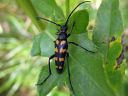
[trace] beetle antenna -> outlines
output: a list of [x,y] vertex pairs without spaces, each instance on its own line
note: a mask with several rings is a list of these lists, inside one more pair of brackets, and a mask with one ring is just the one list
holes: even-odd
[[61,25],[56,23],[57,22],[54,22],[50,20],[46,19],[42,17],[37,16],[36,18],[39,20],[42,19],[51,23],[61,27]]
[[74,11],[82,4],[86,2],[91,2],[89,1],[85,1],[80,3],[72,10],[72,11],[69,15],[66,21],[65,26],[67,25],[69,19]]

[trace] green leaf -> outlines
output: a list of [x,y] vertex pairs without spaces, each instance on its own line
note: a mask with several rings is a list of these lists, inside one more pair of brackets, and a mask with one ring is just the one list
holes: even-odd
[[123,19],[124,28],[127,28],[128,26],[128,14],[127,10],[128,6],[128,1],[126,0],[122,0],[124,1],[120,0],[121,1],[120,4],[121,9],[120,7]]
[[32,0],[32,2],[35,7],[41,14],[46,16],[49,17],[53,17],[54,15],[54,19],[61,20],[65,17],[64,16],[63,12],[60,7],[56,4],[55,0]]
[[108,48],[109,40],[110,40],[112,36],[118,36],[116,35],[120,36],[123,31],[123,27],[122,23],[121,16],[119,9],[119,1],[117,0],[103,0],[101,5],[98,11],[97,16],[96,22],[96,26],[94,30],[93,40],[95,43],[99,48],[99,49],[104,55],[106,57],[108,52]]
[[[75,96],[116,96],[121,95],[121,90],[120,86],[122,82],[120,78],[119,77],[123,78],[122,77],[121,71],[115,71],[115,69],[113,73],[113,64],[121,51],[121,46],[120,41],[109,48],[109,41],[111,36],[119,37],[117,38],[118,40],[120,36],[123,28],[122,27],[121,15],[118,9],[118,1],[116,0],[108,1],[110,0],[103,0],[103,1],[100,7],[97,15],[96,26],[94,30],[94,33],[93,38],[94,44],[88,37],[87,31],[86,33],[84,33],[89,21],[88,19],[89,19],[88,13],[86,10],[82,10],[75,13],[74,13],[70,19],[69,25],[68,26],[70,31],[74,20],[76,23],[73,32],[76,33],[80,33],[78,34],[72,34],[68,41],[72,41],[77,43],[87,49],[87,50],[95,52],[96,53],[89,52],[82,49],[77,46],[71,45],[69,45],[69,50],[68,50],[70,57],[69,55],[69,59],[71,78],[72,84],[75,92]],[[48,78],[48,80],[42,85],[37,85],[39,96],[46,96],[54,87],[59,86],[64,86],[65,84],[69,86],[70,88],[70,85],[68,79],[67,67],[67,63],[65,61],[65,69],[63,73],[59,74],[56,72],[55,63],[51,62],[52,75]],[[52,56],[53,48],[55,47],[51,46],[52,40],[46,38],[48,37],[42,35],[40,40],[39,38],[39,46],[37,43],[37,51],[35,50],[35,54],[36,52],[38,53],[38,47],[40,47],[40,51],[43,56],[47,56],[51,54]],[[41,71],[39,76],[38,83],[43,82],[43,80],[49,75],[48,66],[45,66]],[[107,63],[106,62],[110,65],[104,67],[102,66]],[[114,15],[112,12],[116,13],[116,18]],[[118,19],[118,23],[120,24],[115,24],[115,23]],[[52,47],[50,47],[46,48],[45,46],[50,46]],[[36,46],[36,42],[34,45]],[[113,48],[117,48],[116,50]],[[111,87],[114,86],[114,88]],[[117,4],[115,5],[112,4]]]
[[[70,49],[69,50],[71,57],[69,60],[70,60],[70,64],[72,64],[71,69],[72,67],[72,74],[74,75],[71,75],[73,84],[75,89],[76,95],[77,96],[115,96],[112,91],[108,86],[106,81],[105,74],[103,68],[103,58],[101,54],[97,52],[95,53],[87,52],[86,50],[86,52],[78,47],[69,45]],[[82,42],[86,42],[86,39],[84,38],[78,37],[80,38],[83,40],[78,40],[78,44],[82,45],[83,47]],[[76,36],[77,39],[78,36]]]
[[[50,39],[48,35],[44,34],[40,34],[36,36],[35,37],[33,41],[33,46],[31,51],[31,55],[34,56],[40,55],[49,57],[52,53],[53,55],[53,48],[54,48],[53,44],[52,39]],[[74,27],[73,33],[78,32],[76,33],[81,33],[85,31],[86,28],[89,21],[88,18],[84,20],[86,21],[83,22],[82,18],[83,19],[86,17],[88,17],[88,12],[86,10],[82,10],[77,12],[76,12],[71,19],[71,23],[73,23],[72,21],[73,21],[77,22]],[[88,50],[96,52],[97,51],[96,47],[88,38],[88,36],[85,35],[82,36],[84,39],[85,37],[86,36],[86,42],[83,43],[86,43],[82,45],[86,45],[82,47],[84,47],[88,49]],[[57,30],[54,29],[57,28],[52,24],[48,24],[47,28],[46,26],[47,30],[45,32],[48,30],[48,34],[51,34],[53,37],[55,33],[56,30],[57,33]],[[81,21],[76,18],[77,16],[81,18]],[[72,26],[70,27],[69,25],[69,30]],[[74,31],[77,30],[79,31]],[[76,39],[72,40],[73,41]],[[71,25],[73,24],[69,24]]]
[[121,90],[123,78],[122,77],[123,74],[121,73],[123,73],[121,69],[120,70],[116,70],[115,71],[114,66],[116,66],[116,59],[120,56],[122,47],[120,43],[121,42],[116,41],[114,42],[112,42],[109,49],[108,54],[108,61],[105,67],[106,68],[108,77],[110,81],[112,87],[116,94],[117,93],[118,93],[118,95]]
[[41,54],[40,45],[41,37],[42,36],[38,35],[34,37],[33,41],[33,45],[31,50],[31,54],[32,56],[36,56]]
[[54,54],[54,45],[53,47],[54,43],[52,40],[52,39],[49,38],[47,34],[40,34],[36,36],[35,35],[33,42],[32,50],[31,51],[31,55],[34,56],[40,55],[43,56],[48,57],[52,54]]
[[[39,96],[46,96],[54,87],[58,85],[59,87],[59,85],[63,86],[66,80],[67,79],[64,79],[68,77],[65,77],[67,72],[66,69],[63,74],[58,74],[55,69],[55,65],[52,61],[51,66],[52,74],[46,82],[42,85],[37,85]],[[39,76],[38,83],[43,82],[43,81],[49,74],[48,66],[44,66],[46,67],[43,67],[41,71]]]
[[[81,43],[82,47],[86,48],[88,50],[93,52],[97,52],[98,50],[97,51],[97,46],[89,39],[87,33],[82,33],[80,34],[72,34],[69,38],[69,42],[74,42],[78,44],[79,44],[79,41]],[[83,41],[84,39],[84,43]]]
[[[88,26],[89,20],[89,15],[87,11],[85,10],[81,10],[76,12],[71,16],[71,17],[69,21],[69,30],[73,29],[72,28],[74,22],[75,23],[72,34],[78,33],[76,34],[83,33],[86,31],[86,27]],[[69,32],[70,32],[71,31],[69,31]]]
[[[59,80],[56,79],[60,79],[56,77],[58,77],[58,75],[54,69],[55,67],[54,68],[53,63],[51,63],[51,66],[52,74],[46,82],[42,85],[37,85],[38,91],[39,96],[46,96],[56,85]],[[40,73],[38,81],[38,83],[44,82],[43,81],[49,74],[48,66],[44,66]],[[46,86],[47,86],[47,87],[46,88]]]
[[[101,54],[99,53],[94,53],[88,52],[76,46],[70,45],[69,46],[69,61],[71,72],[71,78],[76,95],[74,96],[115,96],[112,91],[108,86],[106,80],[104,71],[102,66],[103,64],[103,59]],[[51,64],[52,68],[52,74],[49,78],[43,85],[39,85],[38,88],[39,96],[44,96],[50,92],[55,86],[60,85],[62,86],[63,85],[66,83],[70,88],[70,85],[68,79],[67,66],[65,66],[65,68],[64,73],[58,75],[55,69],[55,65],[53,65],[54,63]],[[40,82],[44,80],[48,75],[48,66],[44,67],[43,68],[41,71],[38,82]],[[80,39],[75,40],[79,43],[78,44],[82,45],[83,43],[81,42],[86,42],[85,37],[84,39],[80,33],[79,37],[78,35],[73,35],[72,38],[82,37],[80,41]],[[66,61],[65,64],[66,65],[67,65]]]
[[[101,52],[103,54],[104,58],[105,70],[108,82],[108,83],[110,87],[116,94],[116,96],[121,96],[122,86],[122,80],[123,74],[122,70],[114,70],[114,65],[116,64],[116,60],[119,56],[122,50],[121,40],[120,38],[123,31],[123,25],[120,12],[119,9],[119,0],[103,0],[98,11],[97,16],[96,22],[96,26],[94,30],[93,40],[98,47],[100,53]],[[110,40],[113,36],[118,40],[115,42],[110,46],[109,44]]]
[[45,27],[44,23],[40,22],[37,21],[36,17],[38,16],[37,13],[34,8],[31,1],[29,0],[17,0],[17,2],[22,8],[26,14],[30,17],[32,21],[39,29],[44,30]]

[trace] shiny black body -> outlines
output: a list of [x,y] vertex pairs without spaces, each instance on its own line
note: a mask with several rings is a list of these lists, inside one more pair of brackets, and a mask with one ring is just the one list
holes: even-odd
[[58,35],[58,37],[55,42],[55,59],[56,69],[58,73],[62,73],[64,69],[65,59],[68,53],[67,54],[68,47],[67,36],[68,38],[67,31],[67,27],[66,26],[62,26],[61,29],[61,30]]

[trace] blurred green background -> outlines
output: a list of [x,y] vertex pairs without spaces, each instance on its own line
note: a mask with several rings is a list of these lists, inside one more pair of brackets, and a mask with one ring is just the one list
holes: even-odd
[[[31,57],[31,56],[30,52],[32,47],[32,42],[33,38],[35,35],[40,33],[39,29],[35,26],[31,20],[25,13],[23,9],[19,6],[19,2],[16,2],[19,0],[0,0],[0,96],[37,96],[36,87],[35,83],[36,84],[40,70],[46,63],[48,59],[47,57],[39,57],[41,56]],[[128,0],[120,0],[120,11],[121,9],[122,16],[124,23],[125,45],[128,45]],[[91,5],[86,7],[89,8],[90,18],[90,22],[89,26],[90,30],[94,27],[95,18],[97,10],[101,2],[101,0],[92,0]],[[68,96],[68,92],[69,92],[67,88],[56,88],[48,95],[52,94],[52,96]],[[60,8],[64,11],[64,15],[68,15],[65,13],[68,13],[65,6],[65,1],[67,0],[56,0],[56,2]],[[126,88],[125,90],[127,93],[128,89],[128,67],[125,72],[124,83]],[[69,6],[74,8],[74,7],[80,0],[70,0],[70,4],[74,6]],[[125,59],[128,63],[128,55],[126,52],[125,55]],[[54,18],[55,20],[58,19],[63,19],[63,17],[59,18],[59,14],[58,17]],[[37,0],[37,4],[38,4],[38,0]],[[48,15],[50,14],[46,14],[46,16]]]

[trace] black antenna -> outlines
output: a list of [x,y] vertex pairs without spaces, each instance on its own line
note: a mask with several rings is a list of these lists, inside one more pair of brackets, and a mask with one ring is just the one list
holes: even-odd
[[37,16],[38,21],[39,20],[42,19],[51,23],[61,27],[61,25],[54,22],[50,20]]
[[86,2],[91,2],[89,1],[85,1],[80,3],[72,10],[72,11],[69,15],[65,24],[65,27],[67,25],[68,21],[72,14],[75,10],[77,8],[82,4]]

